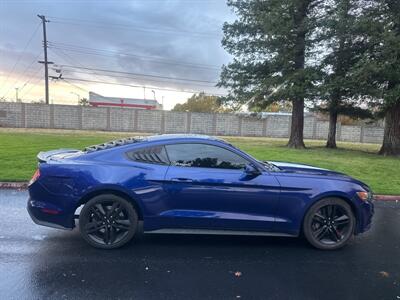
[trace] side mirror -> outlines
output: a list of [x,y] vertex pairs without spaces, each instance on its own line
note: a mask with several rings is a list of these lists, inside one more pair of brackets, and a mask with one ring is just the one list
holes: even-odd
[[244,173],[245,172],[247,176],[257,176],[261,174],[261,172],[254,166],[250,164],[247,164],[245,167]]

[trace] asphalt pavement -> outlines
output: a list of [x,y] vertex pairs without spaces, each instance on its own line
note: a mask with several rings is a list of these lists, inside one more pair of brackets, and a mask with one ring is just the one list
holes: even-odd
[[327,252],[312,249],[303,239],[267,237],[164,235],[146,234],[123,248],[111,251],[94,249],[81,239],[77,230],[65,231],[38,226],[31,221],[25,209],[27,196],[27,191],[0,190],[0,299],[396,299],[400,299],[400,203],[390,202],[377,202],[373,227],[370,231],[357,237],[345,248],[337,251]]

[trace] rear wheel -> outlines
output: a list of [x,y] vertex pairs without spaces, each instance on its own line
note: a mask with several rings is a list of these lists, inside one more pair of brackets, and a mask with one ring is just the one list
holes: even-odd
[[338,198],[327,198],[316,203],[310,208],[305,217],[303,224],[303,231],[306,238],[310,244],[319,249],[328,250],[333,250],[343,247],[353,235],[355,224],[355,219],[351,208],[345,200]]
[[98,248],[107,249],[119,248],[131,240],[136,231],[138,222],[138,216],[133,206],[125,199],[112,194],[105,194],[94,197],[85,204],[79,216],[79,226],[82,237],[91,245]]

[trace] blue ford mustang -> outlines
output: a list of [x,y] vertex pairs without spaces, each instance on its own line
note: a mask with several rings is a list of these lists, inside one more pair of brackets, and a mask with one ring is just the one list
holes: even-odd
[[83,150],[63,149],[38,153],[39,166],[29,185],[28,211],[34,223],[64,229],[74,229],[75,219],[79,217],[79,229],[84,239],[93,246],[108,249],[120,247],[128,242],[141,228],[146,232],[171,233],[202,233],[295,236],[303,235],[316,248],[331,250],[344,246],[354,234],[362,233],[370,228],[373,213],[372,194],[370,188],[362,182],[340,173],[304,165],[279,162],[262,162],[243,152],[225,141],[212,137],[196,135],[159,135],[150,137],[122,139],[88,147]]

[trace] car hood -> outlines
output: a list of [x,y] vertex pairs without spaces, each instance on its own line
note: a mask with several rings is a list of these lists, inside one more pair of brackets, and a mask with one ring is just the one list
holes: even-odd
[[326,169],[303,164],[291,163],[287,162],[271,161],[266,161],[269,163],[279,168],[279,173],[292,173],[301,175],[322,176],[332,177],[339,180],[350,181],[361,186],[367,191],[371,191],[371,188],[365,183],[359,180],[345,174],[338,172]]
[[292,163],[286,162],[273,161],[269,161],[267,162],[279,168],[281,171],[289,173],[297,173],[301,174],[318,175],[324,175],[329,176],[327,175],[333,176],[348,177],[350,177],[342,173],[321,168],[303,164]]

